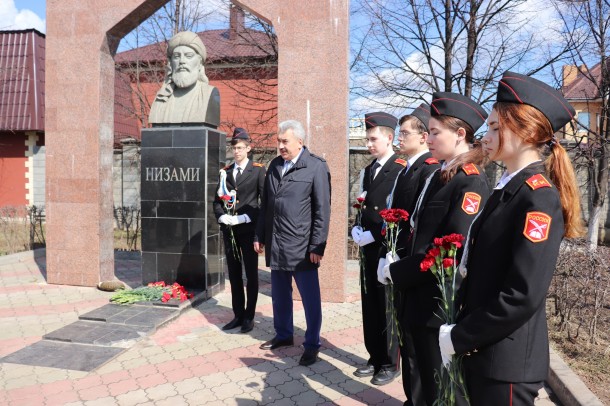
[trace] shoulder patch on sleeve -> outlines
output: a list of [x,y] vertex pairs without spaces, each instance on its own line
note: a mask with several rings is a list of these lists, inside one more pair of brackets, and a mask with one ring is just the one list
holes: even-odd
[[406,167],[407,163],[407,161],[403,159],[399,158],[396,158],[394,162],[399,164],[403,166],[404,167]]
[[426,159],[424,162],[429,165],[435,164],[439,164],[439,161],[435,158],[431,158],[433,157]]
[[531,189],[534,190],[541,188],[547,187],[551,187],[551,185],[549,181],[541,174],[536,174],[527,179],[526,182]]
[[477,175],[481,173],[479,171],[475,164],[471,163],[469,163],[462,166],[462,170],[467,174],[465,175]]
[[542,242],[548,239],[552,218],[547,214],[542,212],[534,211],[532,212],[528,212],[526,216],[523,234],[527,239],[534,243]]
[[461,207],[464,212],[470,215],[473,215],[479,212],[481,200],[481,196],[479,194],[472,192],[466,192]]
[[261,163],[255,162],[253,162],[253,166],[258,167],[264,167],[265,165]]

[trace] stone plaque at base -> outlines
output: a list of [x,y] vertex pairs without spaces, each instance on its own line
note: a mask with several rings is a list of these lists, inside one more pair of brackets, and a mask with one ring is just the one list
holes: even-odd
[[177,282],[191,290],[206,290],[210,296],[224,287],[224,255],[219,226],[213,212],[213,204],[220,170],[225,164],[226,134],[205,126],[143,128],[141,147],[141,203],[142,277],[143,285],[158,281],[164,281],[168,284]]

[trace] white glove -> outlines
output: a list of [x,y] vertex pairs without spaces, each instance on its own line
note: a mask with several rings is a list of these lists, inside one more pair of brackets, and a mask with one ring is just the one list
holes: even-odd
[[234,226],[239,224],[238,220],[238,216],[232,215],[234,216],[227,216],[228,225]]
[[383,277],[390,282],[393,283],[393,281],[391,277],[390,266],[390,265],[398,260],[398,256],[391,255],[393,254],[388,252],[386,255],[384,263],[385,263],[382,272],[383,270]]
[[363,232],[361,226],[354,226],[351,231],[351,235],[353,239],[356,244],[360,245],[360,239]]
[[361,234],[360,239],[359,243],[357,244],[361,247],[371,243],[375,241],[375,240],[370,231],[365,231]]
[[251,221],[250,217],[246,214],[241,214],[243,215],[237,215],[237,224],[250,223]]
[[226,214],[222,214],[218,219],[218,223],[222,224],[229,225],[231,224],[229,218],[232,217]]
[[439,346],[441,354],[443,364],[447,369],[452,360],[452,356],[455,352],[451,338],[451,331],[455,324],[449,325],[445,324],[440,327],[439,334]]
[[387,285],[388,282],[384,274],[384,269],[386,261],[385,258],[380,258],[378,263],[377,274],[377,278],[379,282],[385,285]]

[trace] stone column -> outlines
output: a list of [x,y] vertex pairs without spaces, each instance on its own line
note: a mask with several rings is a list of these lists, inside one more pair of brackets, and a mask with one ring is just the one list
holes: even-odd
[[114,55],[120,39],[165,4],[167,0],[108,0],[104,1],[60,0],[47,0],[47,17],[45,98],[46,112],[45,122],[46,148],[47,279],[48,283],[94,286],[101,280],[113,279],[114,273],[112,206],[112,155],[114,110]]
[[312,152],[321,156],[327,160],[332,175],[332,219],[327,249],[320,272],[322,299],[326,301],[344,301],[346,294],[348,163],[348,114],[349,0],[233,0],[245,9],[273,24],[277,34],[279,47],[278,90],[278,110],[279,120],[296,119],[304,124],[308,138],[306,142]]

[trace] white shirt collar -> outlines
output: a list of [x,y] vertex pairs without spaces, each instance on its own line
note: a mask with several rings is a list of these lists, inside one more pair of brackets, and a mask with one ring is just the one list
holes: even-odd
[[[534,162],[531,162],[526,165],[520,168],[511,174],[508,173],[508,171],[504,171],[499,181],[494,188],[494,190],[499,189],[503,189],[508,182],[522,170],[532,164]],[[538,162],[542,162],[540,161],[535,161]]]
[[239,164],[238,166],[237,162],[235,162],[234,171],[237,171],[238,168],[241,168],[243,172],[247,166],[248,162],[249,162],[249,158],[245,158],[245,159],[240,166]]
[[393,151],[392,153],[380,159],[378,157],[377,161],[380,165],[380,168],[384,166],[387,161],[394,155]]
[[423,151],[422,151],[411,157],[407,160],[408,164],[407,167],[411,167],[421,156],[429,152],[427,149]]
[[[292,165],[296,164],[296,163],[303,152],[304,148],[301,148],[300,152],[299,153],[296,157],[289,161],[292,162]],[[284,165],[286,165],[286,161],[284,161]]]

